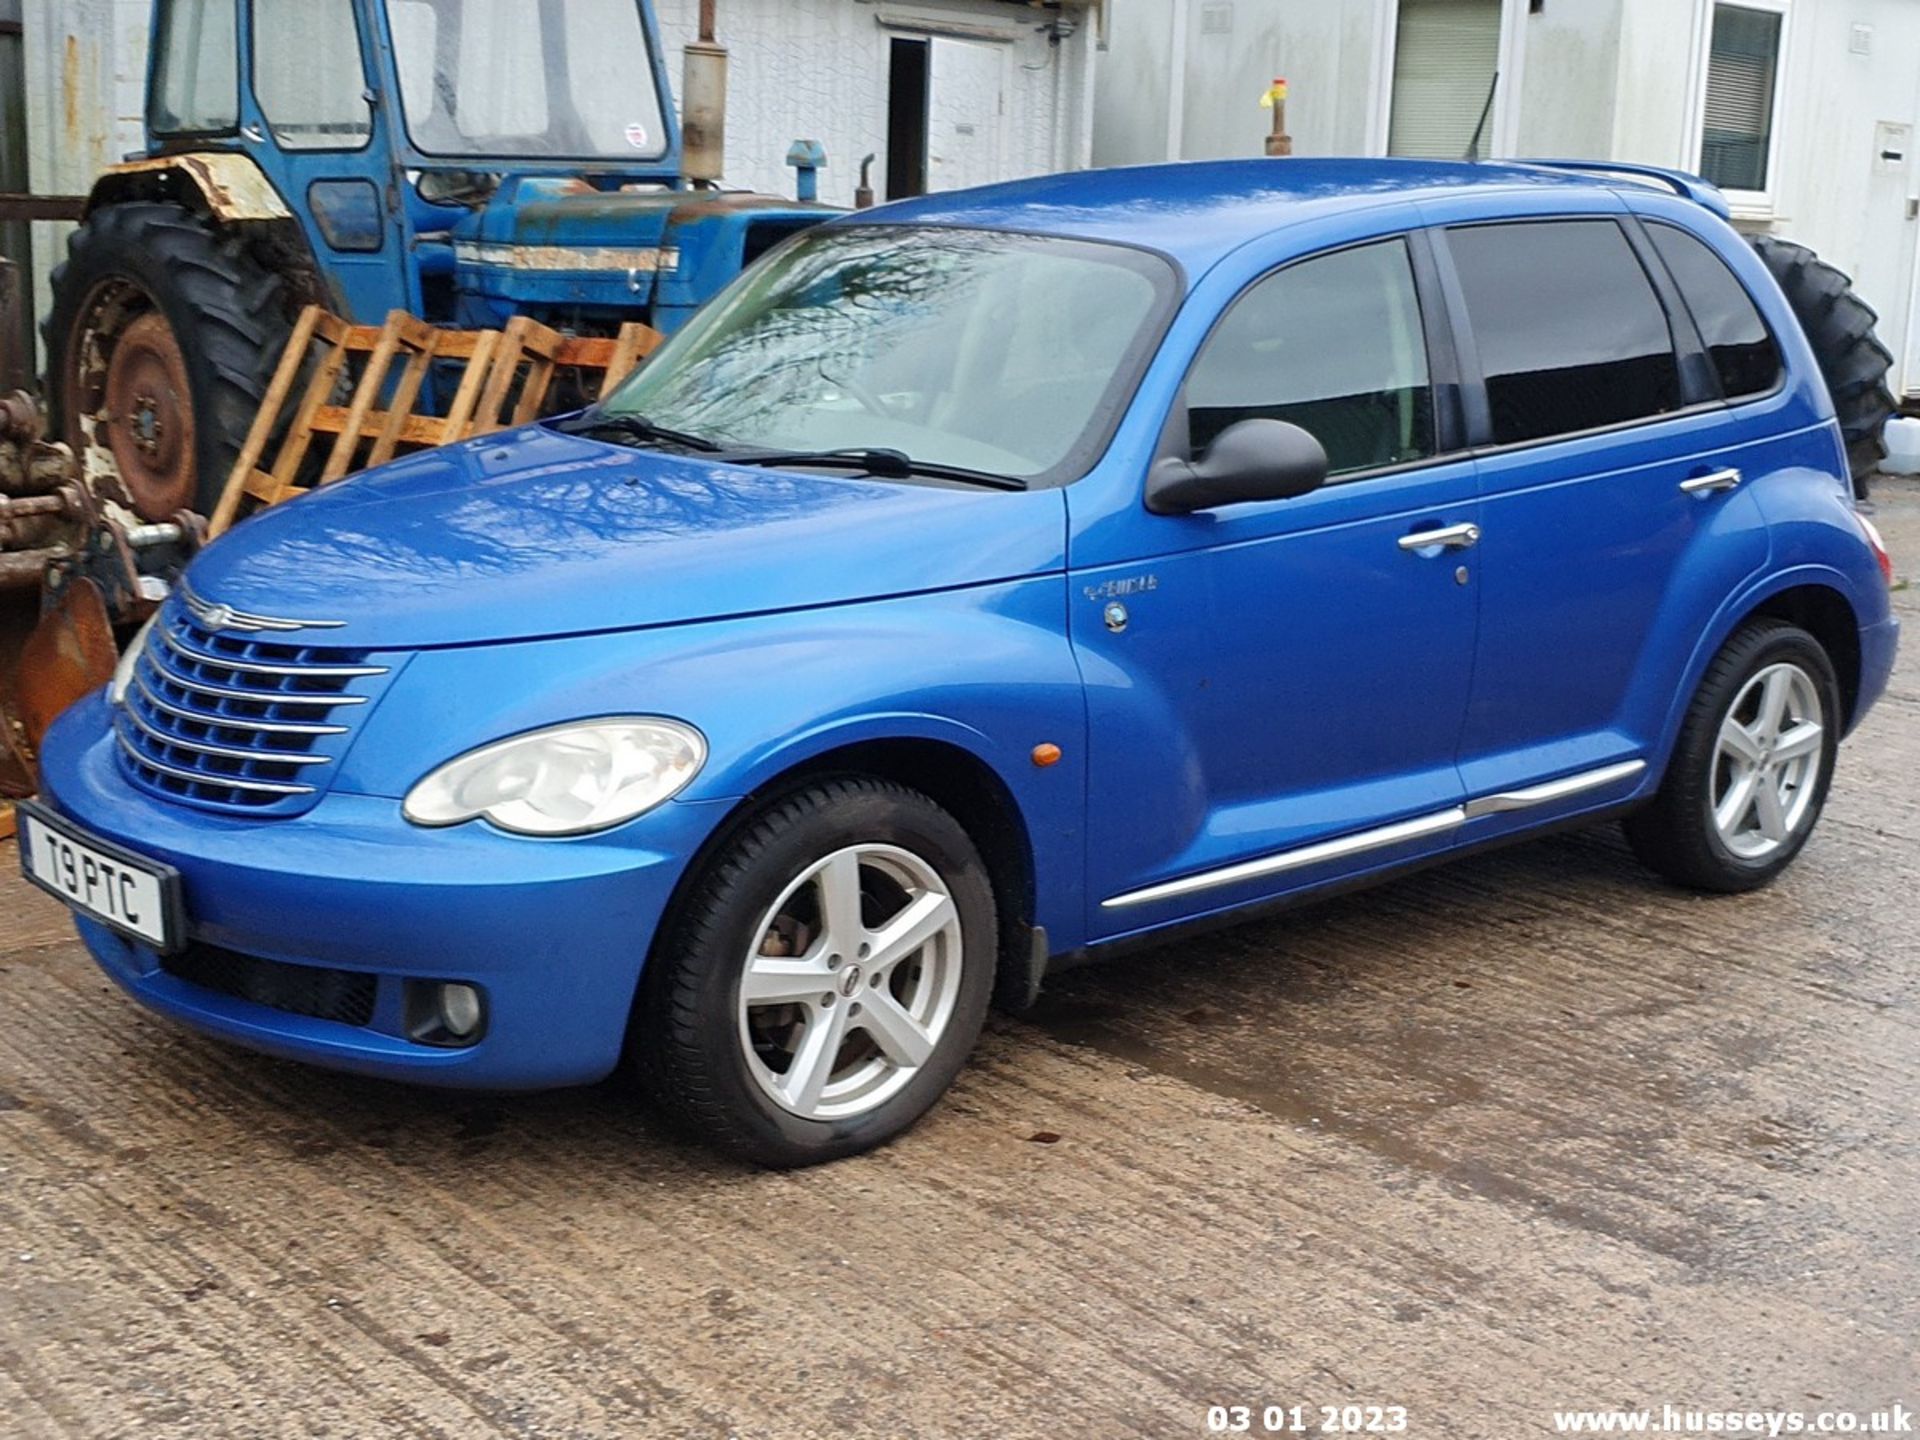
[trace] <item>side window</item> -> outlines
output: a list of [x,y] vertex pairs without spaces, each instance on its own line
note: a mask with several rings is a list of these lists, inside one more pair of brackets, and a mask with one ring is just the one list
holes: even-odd
[[1770,332],[1746,289],[1724,262],[1703,241],[1674,226],[1654,222],[1646,226],[1653,243],[1674,278],[1697,325],[1717,371],[1725,397],[1730,400],[1766,393],[1777,384],[1783,362]]
[[367,88],[352,0],[254,0],[252,44],[255,96],[277,143],[288,150],[350,150],[364,148],[372,135],[372,112],[364,97]]
[[155,67],[148,109],[150,129],[159,135],[229,132],[238,127],[238,82],[235,10],[232,0],[177,0],[161,10],[162,28],[155,40]]
[[1644,419],[1677,409],[1681,403],[1677,364],[1665,311],[1620,227],[1609,218],[1478,226],[1448,230],[1447,241],[1459,276],[1491,408],[1495,443],[1513,444]]
[[1235,301],[1206,343],[1187,380],[1192,446],[1197,453],[1230,425],[1249,418],[1273,418],[1297,424],[1322,441],[1334,476],[1424,458],[1434,452],[1433,410],[1423,326],[1406,242],[1395,238],[1293,263],[1258,282]]

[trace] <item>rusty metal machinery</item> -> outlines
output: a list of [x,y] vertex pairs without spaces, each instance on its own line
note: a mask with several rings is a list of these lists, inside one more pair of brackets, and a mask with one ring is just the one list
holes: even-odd
[[34,793],[37,744],[58,712],[110,678],[116,659],[115,630],[139,622],[166,591],[165,574],[181,565],[201,541],[205,522],[187,513],[160,524],[139,524],[118,497],[106,496],[83,476],[68,447],[44,439],[44,417],[34,396],[19,390],[0,396],[0,798]]

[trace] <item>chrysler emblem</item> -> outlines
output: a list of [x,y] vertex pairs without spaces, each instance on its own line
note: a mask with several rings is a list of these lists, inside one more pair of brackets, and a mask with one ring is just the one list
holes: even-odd
[[211,630],[232,630],[248,632],[272,631],[280,632],[304,629],[339,628],[345,623],[337,620],[308,620],[266,616],[242,612],[226,604],[203,599],[182,581],[177,590],[182,603],[200,625]]

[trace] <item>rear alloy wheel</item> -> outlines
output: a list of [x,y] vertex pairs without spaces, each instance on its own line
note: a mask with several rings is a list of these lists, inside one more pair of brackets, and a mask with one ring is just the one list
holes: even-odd
[[1783,661],[1759,671],[1740,689],[1716,739],[1713,777],[1709,799],[1718,836],[1730,852],[1746,861],[1764,861],[1792,842],[1807,821],[1823,768],[1825,715],[1815,679],[1795,663]]
[[1663,784],[1651,803],[1625,820],[1626,835],[1642,862],[1679,884],[1724,894],[1752,890],[1768,882],[1790,863],[1808,839],[1818,819],[1831,780],[1842,716],[1837,680],[1826,652],[1811,634],[1786,622],[1764,619],[1749,623],[1732,637],[1711,664],[1688,711]]
[[772,802],[741,824],[687,882],[647,962],[632,1029],[633,1064],[661,1109],[692,1137],[752,1163],[785,1167],[816,1163],[873,1148],[906,1130],[937,1101],[964,1063],[980,1032],[991,996],[998,953],[997,904],[986,869],[965,828],[925,795],[877,777],[825,779]]

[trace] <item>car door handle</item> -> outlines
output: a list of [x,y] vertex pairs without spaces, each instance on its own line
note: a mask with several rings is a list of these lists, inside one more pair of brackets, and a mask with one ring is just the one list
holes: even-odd
[[1398,541],[1399,549],[1410,552],[1418,552],[1436,548],[1453,550],[1469,548],[1477,544],[1481,536],[1480,526],[1467,522],[1444,527],[1415,531],[1401,537]]
[[1680,490],[1689,494],[1706,494],[1731,490],[1737,487],[1742,481],[1742,472],[1736,468],[1729,468],[1687,479],[1679,485]]

